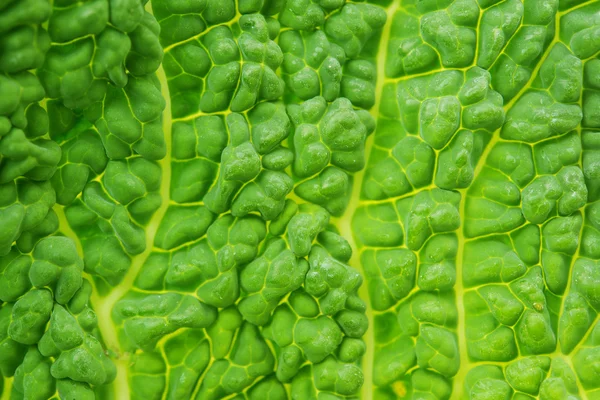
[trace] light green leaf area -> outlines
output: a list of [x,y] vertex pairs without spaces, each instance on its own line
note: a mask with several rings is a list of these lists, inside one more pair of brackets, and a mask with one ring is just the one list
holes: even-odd
[[600,0],[0,0],[0,400],[332,400],[336,399],[417,400],[600,400]]

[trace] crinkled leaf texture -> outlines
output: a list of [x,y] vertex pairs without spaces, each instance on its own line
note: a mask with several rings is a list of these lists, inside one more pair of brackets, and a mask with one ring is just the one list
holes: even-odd
[[600,0],[0,0],[0,400],[189,400],[331,400],[335,399],[494,400],[600,400]]

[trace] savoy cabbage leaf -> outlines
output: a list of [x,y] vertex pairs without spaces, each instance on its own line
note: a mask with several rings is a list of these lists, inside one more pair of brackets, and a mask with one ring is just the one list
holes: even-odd
[[220,399],[253,400],[413,399],[420,400],[600,400],[600,0],[561,0],[119,0],[0,0],[0,400]]

